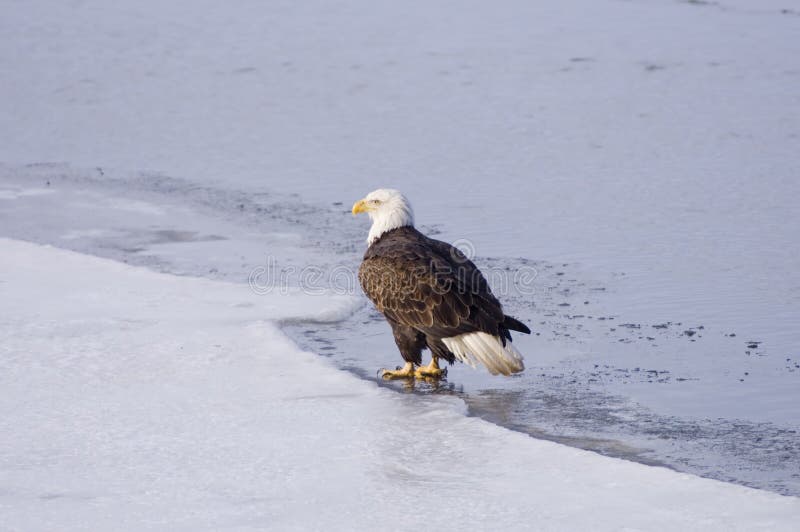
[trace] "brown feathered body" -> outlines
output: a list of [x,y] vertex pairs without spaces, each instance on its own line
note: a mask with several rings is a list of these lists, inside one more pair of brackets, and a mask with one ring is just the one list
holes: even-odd
[[[511,338],[510,331],[530,333],[530,329],[516,319],[504,314],[501,304],[493,294],[483,274],[460,250],[450,244],[427,237],[411,226],[403,226],[385,232],[368,247],[359,270],[359,281],[365,293],[391,325],[396,343],[405,361],[421,365],[421,351],[428,347],[434,356],[452,363],[458,358],[469,362],[469,354],[455,354],[448,348],[446,340],[470,333],[482,332],[498,339],[504,347]],[[487,365],[492,373],[507,374],[522,370],[521,359],[518,366],[499,366],[495,372],[491,364]]]

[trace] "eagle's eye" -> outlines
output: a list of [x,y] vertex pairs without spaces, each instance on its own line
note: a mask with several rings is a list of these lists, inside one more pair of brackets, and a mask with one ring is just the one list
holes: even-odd
[[371,204],[376,205],[380,203],[380,200],[376,199],[369,200]]

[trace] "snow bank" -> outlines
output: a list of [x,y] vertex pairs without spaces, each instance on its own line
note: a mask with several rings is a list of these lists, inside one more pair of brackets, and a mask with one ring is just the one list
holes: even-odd
[[800,517],[800,500],[621,461],[530,438],[463,415],[463,405],[456,399],[396,394],[337,370],[322,358],[299,350],[267,320],[331,318],[352,311],[352,298],[295,294],[259,296],[238,285],[160,274],[98,258],[0,238],[0,530],[115,530],[392,529],[448,528],[570,530],[670,529],[675,530],[790,530]]

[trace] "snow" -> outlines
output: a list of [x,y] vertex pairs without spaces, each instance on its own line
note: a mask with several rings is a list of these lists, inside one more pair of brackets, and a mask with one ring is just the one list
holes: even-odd
[[476,528],[488,530],[792,530],[800,516],[800,500],[615,459],[534,439],[464,415],[464,404],[455,398],[399,395],[334,368],[327,360],[300,350],[276,329],[275,319],[339,319],[356,305],[351,297],[292,294],[257,295],[241,285],[158,273],[78,253],[0,238],[0,423],[0,527],[4,530],[252,530]]
[[[9,1],[0,18],[0,101],[0,236],[45,243],[171,273],[244,284],[259,267],[287,273],[287,288],[313,282],[315,293],[331,289],[334,268],[347,294],[359,294],[352,275],[363,248],[368,222],[349,217],[351,203],[379,186],[395,186],[411,198],[420,228],[448,241],[463,241],[476,250],[479,266],[504,271],[534,268],[534,294],[503,293],[505,307],[542,335],[515,340],[529,369],[517,379],[498,380],[456,365],[440,394],[459,394],[472,414],[538,436],[774,491],[800,495],[800,255],[797,250],[800,159],[800,16],[784,0],[695,2],[672,0],[565,0],[560,2],[378,1],[235,2],[127,0]],[[364,304],[347,321],[308,325],[297,316],[281,321],[294,340],[367,379],[399,360],[386,325]]]

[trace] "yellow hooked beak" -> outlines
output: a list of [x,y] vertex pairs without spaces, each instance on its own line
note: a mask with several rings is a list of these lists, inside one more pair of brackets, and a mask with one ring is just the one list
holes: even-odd
[[369,211],[368,210],[368,205],[366,201],[362,199],[358,201],[353,205],[352,210],[352,214],[355,215]]

